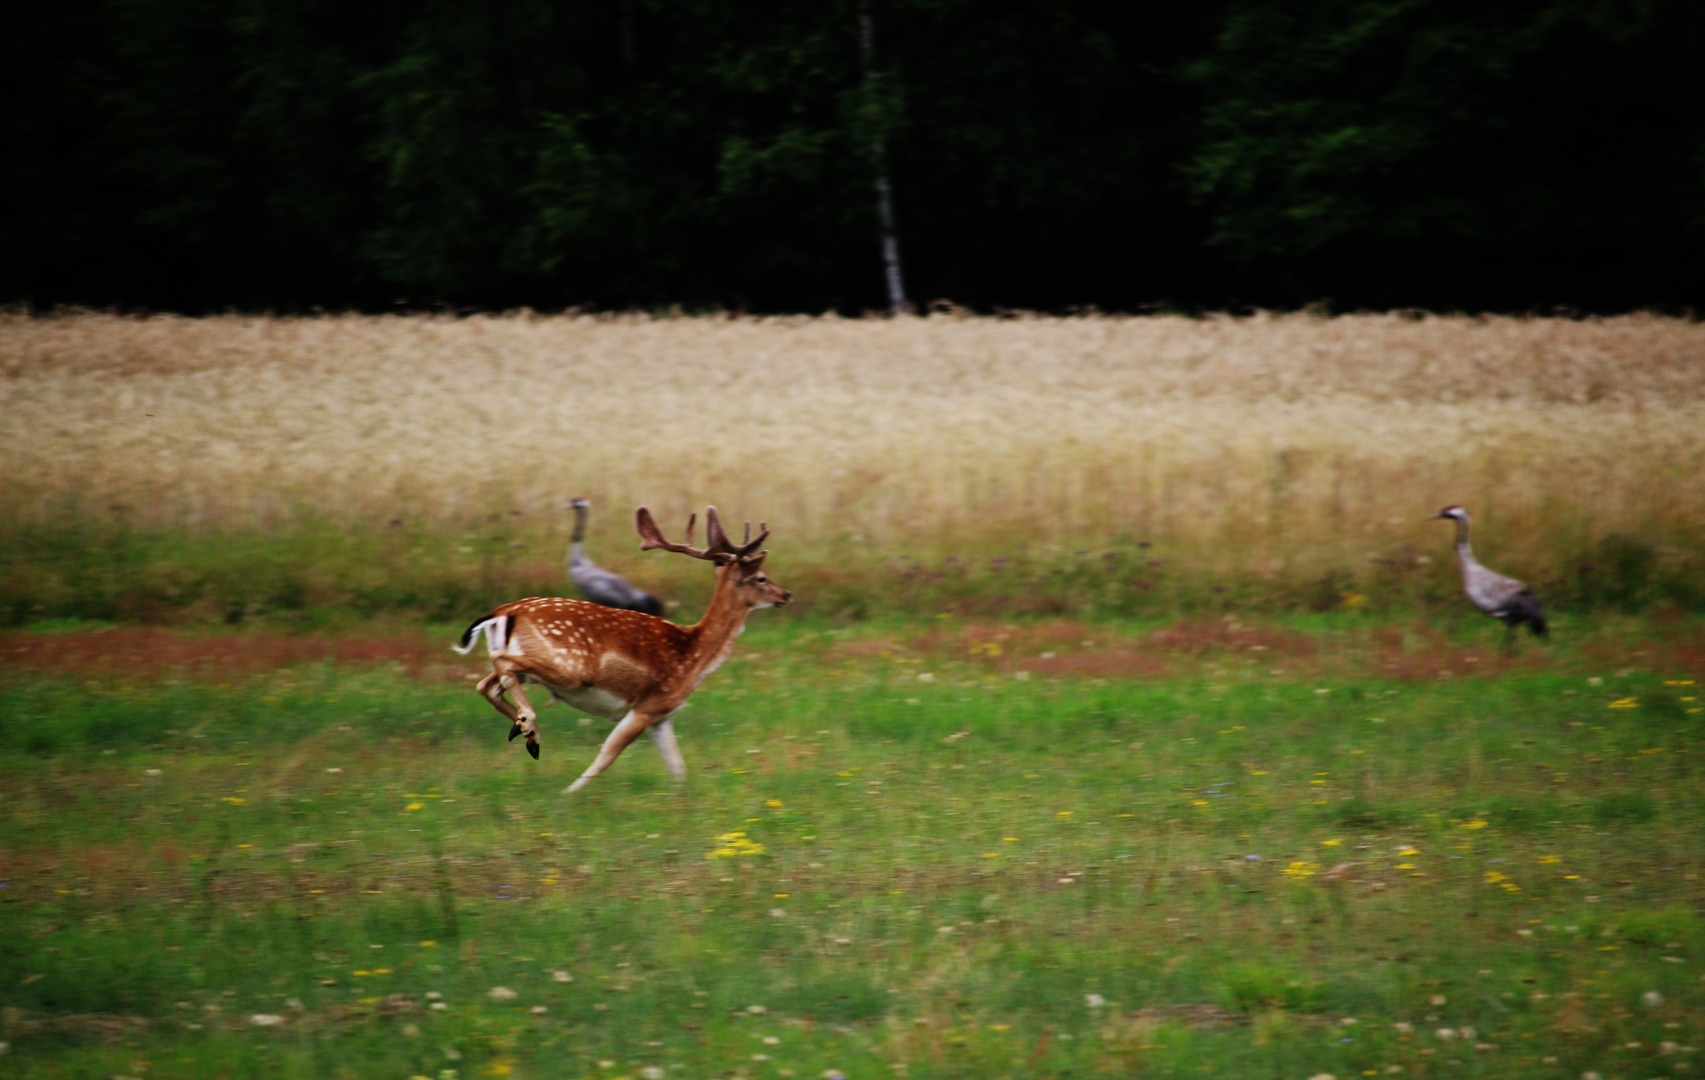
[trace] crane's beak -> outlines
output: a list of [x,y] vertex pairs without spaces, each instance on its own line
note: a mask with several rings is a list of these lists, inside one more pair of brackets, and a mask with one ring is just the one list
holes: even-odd
[[1443,514],[1433,514],[1435,515],[1430,515],[1423,519],[1423,521],[1430,520],[1446,519],[1450,516]]

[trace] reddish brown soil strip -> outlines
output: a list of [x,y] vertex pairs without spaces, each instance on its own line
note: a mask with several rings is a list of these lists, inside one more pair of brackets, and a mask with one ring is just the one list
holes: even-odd
[[165,628],[125,627],[100,630],[45,634],[0,633],[0,669],[65,672],[84,678],[92,676],[144,681],[172,678],[222,680],[301,664],[327,662],[348,665],[399,664],[414,677],[462,679],[468,674],[483,674],[483,666],[476,657],[462,658],[450,652],[446,642],[414,637],[312,636],[249,634],[211,635],[185,634]]
[[[1322,637],[1234,620],[1193,619],[1139,635],[1110,634],[1108,627],[1067,620],[1028,624],[973,620],[921,627],[917,633],[839,641],[817,654],[825,661],[876,660],[892,657],[975,663],[1006,674],[1022,670],[1041,676],[1092,678],[1155,678],[1205,665],[1241,664],[1277,668],[1294,677],[1362,675],[1409,681],[1543,669],[1555,663],[1550,649],[1524,638],[1516,655],[1504,656],[1496,646],[1474,649],[1451,643],[1439,629],[1421,620],[1410,626],[1384,625]],[[0,671],[64,672],[80,677],[148,682],[168,678],[221,681],[301,664],[331,662],[349,666],[398,665],[412,678],[464,681],[487,671],[483,656],[451,654],[447,641],[421,636],[201,634],[144,626],[63,633],[0,633]],[[1705,641],[1694,627],[1677,625],[1641,641],[1588,641],[1580,647],[1578,658],[1607,669],[1630,665],[1682,678],[1705,671]]]
[[[1541,670],[1556,664],[1554,651],[1523,636],[1515,655],[1504,654],[1495,638],[1476,648],[1452,642],[1440,627],[1422,619],[1403,626],[1387,624],[1345,629],[1327,636],[1233,619],[1188,619],[1138,635],[1110,633],[1108,627],[1069,620],[1029,623],[970,620],[921,628],[917,633],[839,642],[827,649],[827,660],[902,658],[938,661],[970,661],[1007,674],[1021,670],[1043,676],[1091,678],[1155,678],[1206,667],[1247,666],[1276,669],[1296,678],[1366,676],[1408,681]],[[1592,641],[1582,645],[1577,656],[1608,669],[1631,665],[1671,675],[1705,671],[1705,642],[1695,630],[1677,625],[1641,641]]]

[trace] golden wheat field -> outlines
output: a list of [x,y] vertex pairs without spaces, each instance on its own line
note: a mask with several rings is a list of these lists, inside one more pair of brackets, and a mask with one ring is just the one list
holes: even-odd
[[1447,552],[1448,529],[1419,519],[1454,501],[1476,512],[1480,552],[1539,577],[1612,532],[1641,537],[1663,557],[1691,559],[1705,537],[1705,325],[1652,315],[1583,320],[1365,315],[1344,316],[996,318],[949,316],[892,319],[591,316],[133,318],[89,313],[0,319],[0,502],[13,525],[123,508],[137,527],[200,530],[274,527],[309,513],[365,526],[405,514],[444,525],[509,510],[560,533],[562,504],[575,494],[593,498],[607,544],[627,535],[630,507],[647,502],[675,532],[689,509],[714,501],[729,515],[766,519],[793,557],[831,563],[839,552],[976,552],[1141,539],[1202,570],[1250,576],[1354,568],[1374,559]]

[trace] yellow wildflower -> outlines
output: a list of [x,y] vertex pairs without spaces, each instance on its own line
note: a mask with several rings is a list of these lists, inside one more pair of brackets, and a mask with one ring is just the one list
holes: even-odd
[[719,846],[706,853],[706,858],[749,856],[764,854],[766,847],[749,839],[744,831],[732,831],[716,837]]

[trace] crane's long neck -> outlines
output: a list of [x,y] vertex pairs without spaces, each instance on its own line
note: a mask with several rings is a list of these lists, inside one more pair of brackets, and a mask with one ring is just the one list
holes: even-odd
[[1462,518],[1455,518],[1456,532],[1455,548],[1460,562],[1466,573],[1470,568],[1479,566],[1473,554],[1469,540],[1469,522]]
[[590,561],[584,553],[583,545],[587,518],[587,508],[582,506],[574,506],[575,522],[571,538],[571,544],[569,556],[569,563],[571,567],[589,565]]

